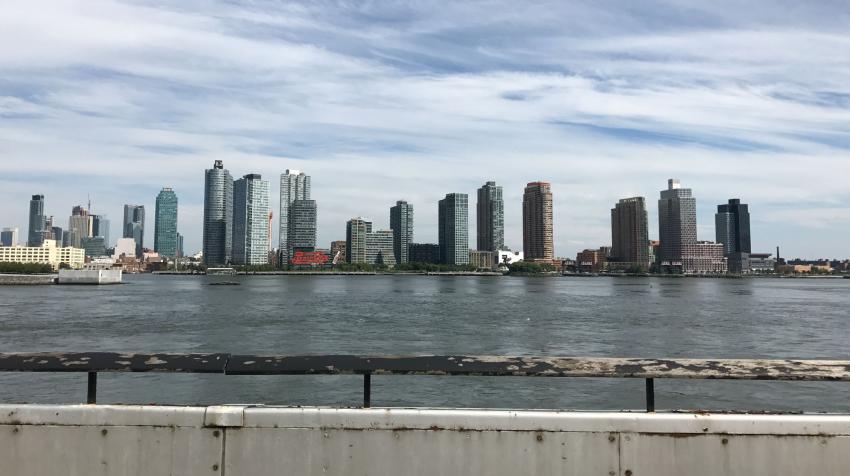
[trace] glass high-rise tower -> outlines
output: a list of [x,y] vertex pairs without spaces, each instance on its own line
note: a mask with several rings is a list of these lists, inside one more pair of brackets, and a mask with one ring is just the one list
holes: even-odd
[[205,174],[203,236],[203,253],[204,263],[208,266],[225,265],[231,263],[233,210],[233,181],[229,171],[223,168],[222,160],[216,160],[212,169],[206,169]]
[[452,265],[464,265],[469,263],[468,218],[468,195],[461,193],[449,193],[438,204],[438,238],[442,263]]
[[162,256],[171,257],[179,256],[177,224],[178,220],[178,197],[172,188],[164,187],[156,197],[155,210],[154,250]]
[[290,223],[289,216],[292,203],[297,200],[310,200],[310,177],[301,171],[288,169],[285,173],[280,175],[279,245],[280,264],[284,265],[288,264],[291,258],[292,246],[290,242],[289,223]]
[[261,179],[261,174],[249,174],[233,182],[233,219],[232,260],[234,264],[247,265],[262,265],[268,263],[268,196],[269,182]]
[[390,208],[390,228],[393,232],[393,246],[394,256],[398,264],[409,262],[409,246],[413,242],[414,228],[414,210],[412,205],[405,201],[397,201],[395,206]]
[[477,251],[498,251],[504,248],[504,213],[503,190],[501,186],[497,186],[494,181],[488,181],[477,191]]
[[123,229],[123,238],[134,238],[136,249],[136,258],[141,257],[144,248],[145,214],[145,210],[143,205],[124,204]]
[[30,203],[29,214],[29,222],[27,246],[34,247],[42,246],[45,219],[44,214],[44,195],[32,195]]

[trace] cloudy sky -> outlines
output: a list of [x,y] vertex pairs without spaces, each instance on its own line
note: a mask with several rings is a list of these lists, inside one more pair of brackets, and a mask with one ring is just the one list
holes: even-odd
[[[572,257],[581,248],[610,244],[610,208],[618,198],[639,195],[649,199],[651,237],[657,237],[656,200],[668,177],[678,177],[697,196],[700,239],[714,239],[713,213],[716,205],[736,196],[751,205],[754,249],[768,251],[780,244],[786,256],[850,256],[850,9],[846,2],[553,1],[289,2],[222,1],[8,0],[0,13],[0,226],[18,226],[25,235],[29,195],[46,194],[46,209],[64,228],[72,206],[91,198],[95,212],[111,216],[116,237],[124,203],[142,203],[149,209],[146,244],[152,245],[154,199],[161,186],[173,186],[180,199],[180,226],[189,253],[200,249],[204,169],[220,158],[235,177],[258,172],[271,181],[272,207],[277,208],[278,174],[291,167],[312,175],[313,197],[319,203],[319,246],[344,237],[345,221],[352,216],[370,216],[379,228],[388,227],[389,206],[403,198],[415,205],[417,242],[436,242],[437,200],[450,191],[473,194],[489,179],[504,186],[507,245],[521,249],[521,193],[526,181],[550,180],[555,197],[555,254]],[[470,233],[474,238],[474,213],[470,214]]]

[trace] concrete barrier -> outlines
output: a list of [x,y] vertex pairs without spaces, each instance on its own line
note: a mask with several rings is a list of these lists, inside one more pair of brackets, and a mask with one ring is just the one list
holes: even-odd
[[232,406],[205,407],[0,405],[0,472],[3,476],[74,475],[415,475],[598,475],[602,476],[733,475],[846,475],[850,466],[850,415],[778,415],[462,410],[416,409],[351,409]]

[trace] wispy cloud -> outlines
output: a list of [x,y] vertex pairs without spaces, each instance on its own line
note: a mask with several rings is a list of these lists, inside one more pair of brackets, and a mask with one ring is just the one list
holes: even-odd
[[850,175],[850,15],[842,2],[718,2],[650,1],[636,5],[620,2],[446,2],[440,5],[417,2],[181,2],[173,4],[111,0],[61,1],[7,4],[0,23],[0,223],[25,227],[28,194],[46,193],[48,210],[64,221],[72,205],[91,193],[98,211],[118,218],[123,202],[150,204],[161,186],[174,186],[181,199],[181,229],[189,249],[199,248],[203,169],[221,158],[235,176],[259,171],[274,183],[285,168],[301,168],[311,174],[319,207],[319,240],[324,243],[343,237],[346,218],[369,215],[386,227],[389,205],[403,197],[416,205],[416,240],[435,241],[436,202],[445,192],[473,192],[484,180],[495,180],[505,186],[508,244],[520,247],[520,196],[524,182],[544,178],[553,182],[556,204],[556,252],[567,257],[578,248],[608,244],[608,208],[622,196],[645,195],[651,204],[669,176],[679,176],[698,196],[702,238],[711,238],[712,206],[736,195],[751,204],[755,245],[768,250],[780,241],[791,254],[847,255],[839,240],[823,240],[824,233],[847,236],[850,195],[844,179]]

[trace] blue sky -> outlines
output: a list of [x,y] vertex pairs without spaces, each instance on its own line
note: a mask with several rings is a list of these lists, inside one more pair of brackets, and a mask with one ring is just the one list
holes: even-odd
[[[172,186],[180,198],[180,225],[188,253],[200,249],[204,169],[220,158],[235,177],[258,172],[271,181],[272,207],[277,208],[278,175],[289,167],[310,173],[319,210],[319,246],[344,237],[345,221],[354,216],[371,217],[380,229],[388,226],[389,207],[400,198],[415,206],[415,241],[436,242],[437,199],[450,192],[473,193],[486,180],[505,186],[507,244],[521,249],[521,194],[525,182],[548,179],[554,187],[556,255],[571,256],[583,248],[610,244],[609,210],[619,197],[647,196],[652,236],[657,236],[656,200],[668,177],[679,177],[697,196],[700,239],[714,239],[713,208],[734,196],[751,205],[754,249],[768,251],[781,244],[784,256],[850,256],[850,9],[845,2],[688,2],[680,1],[436,2],[304,2],[55,0],[8,2],[0,19],[0,226],[18,226],[25,235],[29,195],[44,193],[47,211],[66,227],[71,208],[91,195],[94,211],[110,216],[117,237],[123,203],[143,203],[150,210],[146,243],[152,245],[154,199],[161,186]],[[474,238],[474,213],[470,215],[470,233]]]

